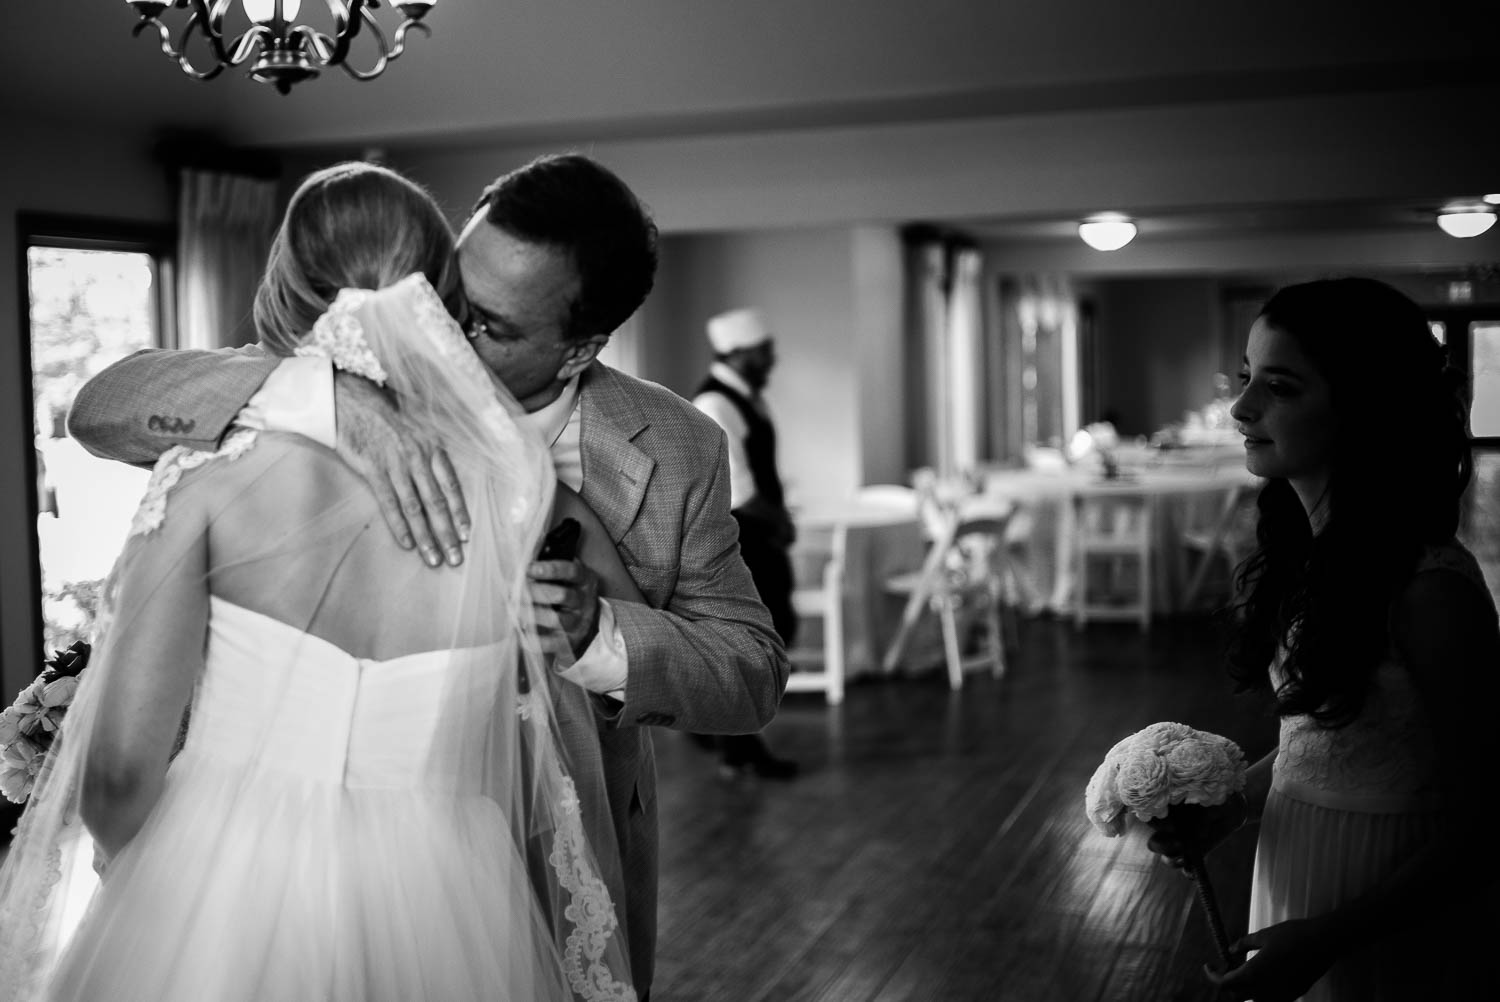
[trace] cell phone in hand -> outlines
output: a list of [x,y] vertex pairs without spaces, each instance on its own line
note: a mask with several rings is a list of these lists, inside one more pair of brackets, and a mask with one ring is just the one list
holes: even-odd
[[545,535],[537,560],[576,560],[581,533],[581,525],[577,519],[568,516]]

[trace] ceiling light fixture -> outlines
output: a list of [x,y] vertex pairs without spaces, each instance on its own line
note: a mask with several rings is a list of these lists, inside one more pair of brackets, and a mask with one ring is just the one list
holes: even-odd
[[1458,238],[1471,238],[1484,233],[1494,226],[1496,219],[1495,211],[1489,207],[1444,210],[1437,215],[1437,223],[1442,230],[1449,235]]
[[[192,78],[209,81],[226,69],[250,61],[249,75],[255,80],[272,84],[283,95],[296,83],[319,76],[321,69],[336,65],[358,80],[372,80],[403,52],[406,35],[413,27],[430,36],[430,29],[421,22],[437,0],[393,0],[404,18],[389,39],[373,12],[382,6],[381,0],[324,0],[331,17],[331,35],[298,20],[302,0],[125,0],[140,17],[133,36],[155,26],[160,37],[161,50]],[[367,28],[380,55],[367,70],[357,69],[347,62],[351,45],[363,28]],[[245,29],[230,41],[224,35],[225,18],[235,6],[243,6]],[[170,28],[160,18],[168,8],[189,11],[174,45]],[[196,37],[207,49],[213,65],[200,70],[187,52]]]
[[1102,251],[1111,251],[1119,249],[1132,241],[1137,232],[1137,227],[1128,217],[1117,213],[1104,213],[1093,216],[1079,224],[1078,231],[1080,238],[1092,248]]
[[1483,196],[1483,201],[1492,205],[1500,205],[1500,193],[1492,193]]

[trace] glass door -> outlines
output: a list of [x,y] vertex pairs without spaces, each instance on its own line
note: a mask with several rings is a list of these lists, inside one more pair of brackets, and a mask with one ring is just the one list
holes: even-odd
[[121,547],[150,472],[92,456],[67,433],[66,417],[79,388],[102,369],[141,348],[163,346],[170,316],[168,234],[96,222],[25,217],[23,223],[35,476],[35,548],[41,650],[49,652],[90,636],[101,585]]
[[1463,505],[1459,537],[1478,557],[1492,592],[1500,602],[1500,306],[1472,307],[1428,310],[1435,337],[1446,345],[1451,362],[1467,372],[1470,392],[1470,430],[1474,443],[1474,475]]

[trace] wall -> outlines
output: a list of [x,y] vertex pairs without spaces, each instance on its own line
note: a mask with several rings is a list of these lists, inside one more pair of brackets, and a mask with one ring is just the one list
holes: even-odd
[[1097,369],[1104,377],[1096,395],[1100,413],[1083,415],[1085,422],[1100,419],[1106,409],[1118,412],[1117,430],[1124,436],[1147,435],[1168,423],[1181,420],[1185,411],[1200,408],[1214,397],[1213,375],[1223,365],[1220,355],[1222,312],[1219,281],[1211,277],[1096,281],[1088,294],[1095,304]]
[[[1492,118],[1495,87],[1432,89],[1282,100],[1232,101],[937,121],[909,124],[632,140],[580,140],[575,146],[615,168],[653,208],[663,228],[672,232],[982,217],[1071,217],[1110,208],[1142,214],[1159,209],[1474,195],[1493,188],[1500,133],[1473,127]],[[464,206],[493,176],[557,147],[486,145],[391,149],[391,162],[425,180],[451,205]]]
[[816,228],[733,234],[687,235],[663,238],[660,271],[643,324],[642,375],[690,397],[713,358],[704,333],[707,318],[730,308],[758,308],[776,335],[778,362],[765,395],[778,427],[778,461],[791,503],[811,498],[846,495],[861,483],[860,392],[855,346],[854,240],[848,228]]
[[35,525],[25,474],[33,435],[26,344],[29,330],[21,315],[23,264],[19,258],[15,225],[17,212],[39,212],[156,223],[170,222],[173,213],[165,174],[151,160],[147,138],[126,132],[72,132],[64,126],[11,125],[5,137],[7,150],[0,160],[0,470],[6,471],[0,495],[0,676],[6,701],[33,675],[39,663],[40,641],[34,621],[33,578]]
[[861,467],[859,485],[908,482],[912,461],[906,450],[905,427],[908,417],[904,316],[905,304],[904,254],[898,232],[889,226],[864,225],[853,229],[854,333]]

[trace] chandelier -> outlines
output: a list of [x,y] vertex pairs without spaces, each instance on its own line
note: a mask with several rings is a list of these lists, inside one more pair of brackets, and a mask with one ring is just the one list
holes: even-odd
[[[194,79],[210,80],[227,68],[250,62],[249,75],[255,80],[272,84],[280,93],[287,94],[295,83],[318,76],[323,67],[339,66],[355,79],[370,80],[382,73],[389,62],[403,54],[407,32],[414,28],[430,35],[430,29],[420,22],[437,0],[393,0],[404,18],[389,38],[373,12],[381,7],[381,0],[324,0],[331,16],[331,34],[299,21],[301,0],[125,0],[141,18],[132,35],[138,35],[153,25],[159,33],[162,51]],[[353,41],[367,27],[379,56],[367,69],[361,70],[347,62]],[[247,27],[230,41],[224,35],[225,18],[234,6],[242,4]],[[189,11],[174,44],[171,29],[160,18],[169,8]],[[197,39],[206,49],[211,62],[196,61],[187,50]]]

